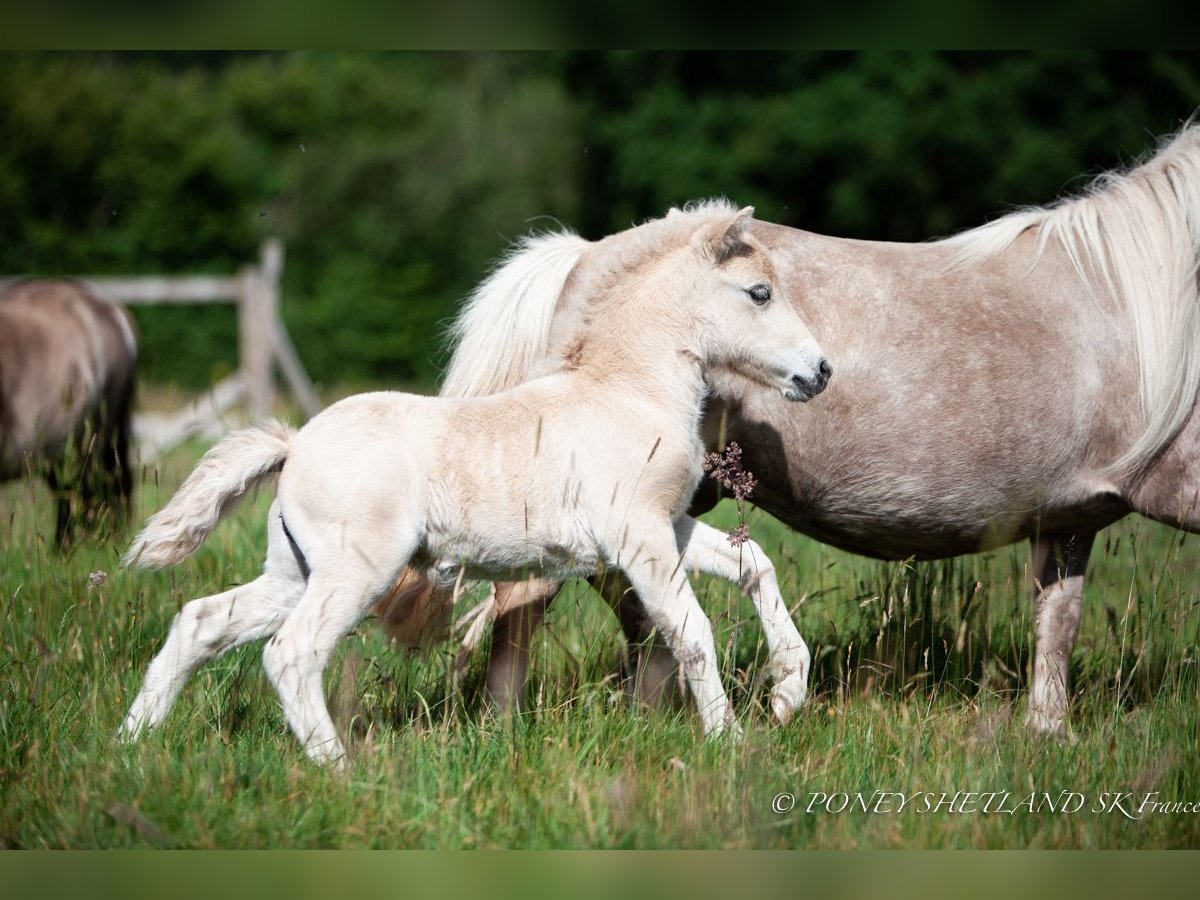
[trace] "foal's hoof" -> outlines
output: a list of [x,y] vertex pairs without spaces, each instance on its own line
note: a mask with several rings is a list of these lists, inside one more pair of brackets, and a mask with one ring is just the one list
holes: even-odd
[[770,693],[770,703],[773,714],[780,725],[787,725],[793,717],[796,711],[803,703],[807,695],[807,678],[804,670],[793,673],[774,685]]
[[124,721],[119,728],[117,734],[118,741],[124,744],[133,744],[138,740],[147,729],[147,724],[142,720],[130,715]]

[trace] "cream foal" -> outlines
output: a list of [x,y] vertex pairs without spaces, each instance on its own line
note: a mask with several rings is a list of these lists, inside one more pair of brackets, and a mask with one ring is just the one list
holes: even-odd
[[711,203],[631,230],[626,254],[592,293],[585,326],[562,370],[493,396],[457,400],[381,392],[354,396],[329,408],[296,433],[277,423],[236,433],[209,451],[167,506],[152,518],[125,558],[130,565],[161,566],[177,563],[194,551],[232,505],[254,482],[279,472],[278,493],[269,513],[267,561],[263,575],[248,585],[188,603],[179,613],[121,729],[129,740],[162,720],[191,671],[217,654],[253,639],[269,637],[263,661],[293,731],[313,760],[341,764],[346,753],[323,700],[322,673],[337,642],[363,618],[408,564],[440,577],[510,578],[529,571],[564,578],[615,568],[626,576],[684,672],[706,735],[737,728],[719,677],[712,630],[685,576],[696,570],[742,582],[762,620],[770,655],[772,712],[785,723],[806,695],[810,655],[786,609],[772,565],[754,542],[733,549],[724,535],[684,514],[701,477],[699,432],[709,364],[730,368],[792,400],[806,400],[824,388],[830,370],[808,329],[779,290],[770,258],[747,230],[753,212]]

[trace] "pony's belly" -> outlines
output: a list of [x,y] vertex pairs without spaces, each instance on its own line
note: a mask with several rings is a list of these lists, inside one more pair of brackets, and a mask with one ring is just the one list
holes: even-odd
[[763,508],[802,533],[843,550],[867,556],[889,560],[944,558],[994,549],[1044,533],[1100,530],[1130,512],[1127,504],[1116,495],[1101,493],[1063,503],[1041,504],[1034,498],[1015,498],[1011,504],[989,510],[966,504],[943,504],[926,497],[906,505],[887,505],[864,501],[853,505],[762,503]]

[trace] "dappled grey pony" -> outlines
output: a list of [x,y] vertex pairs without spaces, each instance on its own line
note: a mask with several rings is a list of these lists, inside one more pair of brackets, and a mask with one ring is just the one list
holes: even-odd
[[128,457],[131,407],[137,358],[135,335],[125,311],[78,282],[66,280],[33,280],[16,283],[0,293],[0,481],[31,474],[44,476],[55,494],[57,510],[56,536],[60,545],[68,539],[73,524],[91,525],[105,508],[122,515],[127,512],[132,480]]
[[[1184,529],[1200,529],[1200,416],[1194,411],[1200,376],[1200,126],[1186,126],[1135,169],[1100,176],[1083,195],[1045,208],[1022,210],[946,240],[917,244],[845,240],[756,221],[752,233],[770,250],[787,293],[838,371],[825,397],[802,411],[724,371],[707,372],[713,395],[704,424],[709,438],[737,441],[758,480],[755,503],[797,530],[845,550],[885,559],[942,558],[1031,539],[1036,597],[1036,654],[1026,722],[1038,733],[1064,733],[1068,721],[1068,662],[1077,634],[1085,569],[1096,532],[1132,511]],[[565,233],[528,240],[477,291],[457,321],[457,346],[442,393],[459,396],[497,392],[571,359],[587,296],[625,261],[610,238],[592,243]],[[496,618],[488,685],[497,702],[507,705],[524,683],[530,633],[558,586],[535,581],[498,587],[489,605]],[[644,660],[643,682],[652,692],[670,673],[670,660],[660,651]],[[626,633],[636,639],[644,627],[629,603],[618,606]],[[418,616],[403,605],[383,617],[394,631]],[[702,494],[692,511],[707,509],[714,497]]]

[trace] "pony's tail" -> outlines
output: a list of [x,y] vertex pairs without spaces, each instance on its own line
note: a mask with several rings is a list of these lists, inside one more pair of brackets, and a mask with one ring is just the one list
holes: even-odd
[[206,453],[166,506],[152,517],[122,559],[125,565],[147,568],[157,568],[176,564],[192,554],[245,493],[258,482],[280,470],[287,457],[293,430],[282,423],[272,420],[260,426],[245,429],[231,434]]

